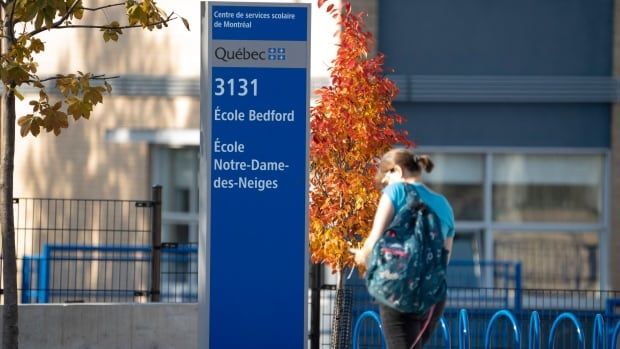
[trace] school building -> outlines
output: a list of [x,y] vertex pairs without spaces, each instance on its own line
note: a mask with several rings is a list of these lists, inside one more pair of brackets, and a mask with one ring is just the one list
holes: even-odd
[[524,287],[579,289],[618,289],[620,285],[620,176],[620,115],[617,107],[620,60],[620,3],[611,0],[554,2],[530,0],[492,3],[481,1],[353,1],[353,6],[364,7],[370,12],[369,21],[378,39],[378,50],[386,54],[386,67],[395,69],[393,77],[401,89],[396,105],[397,111],[407,117],[406,126],[421,152],[429,152],[436,162],[436,169],[427,179],[431,186],[444,193],[453,204],[457,223],[457,238],[453,258],[481,260],[501,259],[522,261]]
[[[523,264],[523,287],[577,289],[620,289],[620,126],[620,88],[620,1],[610,0],[524,0],[517,2],[388,0],[352,0],[353,10],[368,12],[367,24],[377,40],[377,49],[386,55],[386,67],[395,69],[391,75],[401,89],[395,104],[420,152],[431,154],[437,169],[426,179],[431,187],[445,194],[454,206],[458,237],[452,259],[489,260],[520,260]],[[118,43],[104,43],[98,30],[57,31],[45,34],[46,49],[38,70],[44,75],[82,71],[122,76],[112,81],[113,95],[107,96],[88,121],[73,122],[60,136],[16,137],[15,197],[134,199],[149,198],[151,185],[163,185],[163,241],[181,243],[196,242],[198,229],[199,80],[200,70],[200,1],[163,1],[158,4],[187,18],[193,30],[187,32],[179,20],[160,32],[125,31]],[[312,2],[312,66],[313,88],[328,82],[328,67],[335,52],[335,22]],[[28,113],[27,101],[18,105],[18,116]],[[106,15],[116,16],[112,8]],[[90,1],[94,6],[104,1]]]

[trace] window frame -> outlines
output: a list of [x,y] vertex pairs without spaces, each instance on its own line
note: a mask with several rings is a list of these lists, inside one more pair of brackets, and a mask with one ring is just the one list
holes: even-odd
[[[162,205],[162,240],[164,240],[164,231],[168,225],[180,224],[184,224],[188,225],[189,231],[188,239],[190,243],[198,243],[199,217],[198,197],[199,193],[198,188],[199,146],[187,146],[179,147],[153,144],[150,148],[151,160],[151,185],[162,185],[164,193],[166,192],[165,186],[172,182],[168,175],[168,170],[171,165],[169,159],[170,151],[181,149],[195,149],[196,155],[196,159],[193,169],[197,176],[194,190],[190,190],[189,206],[189,212],[167,210],[165,205]],[[164,242],[177,242],[175,241],[161,241]]]
[[[482,147],[420,146],[416,148],[416,152],[421,154],[430,153],[432,158],[432,153],[451,154],[482,154],[484,170],[483,179],[483,219],[479,221],[466,221],[456,220],[455,225],[456,232],[467,231],[479,228],[483,230],[482,239],[483,251],[485,260],[494,260],[494,234],[509,234],[513,232],[530,232],[535,233],[543,231],[561,231],[578,234],[594,232],[598,234],[599,242],[600,290],[608,289],[609,251],[603,246],[608,246],[610,242],[610,198],[611,178],[610,174],[611,168],[611,150],[606,148],[564,148]],[[530,155],[572,155],[577,154],[602,156],[603,176],[601,180],[602,200],[602,209],[598,222],[586,223],[538,222],[503,222],[493,221],[493,161],[496,156],[507,154]],[[483,279],[492,280],[490,273]]]

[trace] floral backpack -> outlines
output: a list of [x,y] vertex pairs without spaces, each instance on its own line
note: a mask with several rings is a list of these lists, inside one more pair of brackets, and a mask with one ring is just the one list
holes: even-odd
[[406,203],[395,215],[390,225],[384,232],[373,248],[365,278],[367,287],[370,295],[380,302],[401,312],[423,314],[427,312],[432,306],[446,297],[447,287],[446,281],[448,252],[444,247],[444,240],[440,227],[440,221],[438,217],[422,200],[413,185],[405,184],[406,192]]

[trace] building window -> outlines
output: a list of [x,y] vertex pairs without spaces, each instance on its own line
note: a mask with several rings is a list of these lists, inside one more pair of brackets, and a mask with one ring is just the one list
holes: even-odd
[[153,184],[160,184],[163,188],[163,203],[162,218],[163,222],[162,233],[162,242],[187,244],[188,243],[197,243],[198,225],[198,168],[199,160],[198,156],[199,148],[195,147],[172,148],[161,146],[154,146],[153,151],[152,171]]
[[496,260],[518,260],[522,262],[523,288],[566,289],[598,289],[600,281],[599,274],[599,242],[598,233],[550,232],[496,232],[494,240],[494,251]]
[[495,156],[493,162],[493,220],[501,222],[580,222],[587,223],[600,222],[603,202],[602,198],[603,166],[603,155],[555,155],[509,154]]
[[[476,154],[432,153],[424,152],[428,154],[436,165],[431,173],[423,173],[423,181],[431,189],[443,195],[449,200],[454,212],[455,220],[473,223],[482,222],[484,211],[484,155]],[[479,287],[484,285],[484,274],[478,262],[483,258],[482,244],[483,230],[479,228],[469,228],[459,228],[455,237],[451,258],[456,262],[449,268],[448,279],[449,287]]]
[[607,285],[607,255],[598,246],[605,246],[609,228],[605,219],[607,210],[605,206],[607,155],[603,152],[564,152],[552,153],[545,150],[525,150],[521,152],[488,151],[483,153],[443,152],[439,149],[421,152],[430,154],[436,166],[432,173],[423,175],[423,179],[430,188],[446,196],[454,209],[457,235],[453,247],[452,259],[461,261],[459,266],[452,266],[450,278],[453,286],[496,286],[503,281],[497,275],[503,275],[498,266],[521,262],[521,285],[526,288],[579,289],[598,289]]
[[484,157],[480,154],[450,154],[428,153],[435,164],[435,167],[432,172],[423,174],[423,179],[430,188],[444,195],[450,202],[454,211],[456,220],[469,221],[483,220],[483,189]]
[[152,147],[152,183],[162,185],[162,245],[161,283],[162,301],[177,302],[192,302],[197,300],[197,282],[198,270],[197,266],[198,228],[198,205],[199,197],[198,186],[199,148],[195,146],[176,148],[157,145]]

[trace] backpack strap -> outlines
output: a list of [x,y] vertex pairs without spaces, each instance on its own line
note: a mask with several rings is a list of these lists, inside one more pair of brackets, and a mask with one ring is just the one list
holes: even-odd
[[428,328],[429,325],[432,318],[435,307],[435,305],[434,305],[430,308],[428,316],[420,332],[410,348],[410,349],[414,349],[415,347],[421,339],[424,333]]

